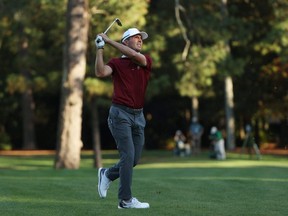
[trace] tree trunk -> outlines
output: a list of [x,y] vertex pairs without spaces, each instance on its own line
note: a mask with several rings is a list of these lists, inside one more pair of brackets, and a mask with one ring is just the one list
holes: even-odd
[[[195,117],[198,119],[199,104],[199,102],[198,97],[194,96],[191,98],[192,108],[192,118]],[[190,120],[191,122],[191,119]]]
[[[226,123],[226,135],[227,133],[226,140],[226,145],[228,150],[232,150],[235,149],[235,128],[234,107],[234,100],[233,85],[233,81],[231,76],[227,75],[225,78],[225,103]],[[223,18],[224,21],[228,18],[228,14],[227,5],[228,0],[222,0],[221,10]],[[226,51],[228,55],[231,55],[231,52],[228,40],[225,41],[226,47]]]
[[[23,127],[23,143],[22,148],[25,149],[36,149],[35,137],[34,116],[35,105],[33,97],[33,91],[31,85],[29,85],[30,76],[29,72],[27,68],[27,62],[22,62],[26,60],[27,60],[28,51],[29,43],[28,45],[28,40],[24,37],[20,45],[20,63],[21,67],[20,71],[23,76],[27,82],[28,84],[26,88],[22,94],[22,111],[23,123],[22,121]],[[21,33],[23,33],[23,29],[21,26]]]
[[232,77],[230,76],[226,76],[225,79],[225,101],[226,121],[226,127],[227,135],[226,139],[227,145],[228,150],[233,150],[235,147],[235,126],[234,111],[233,113],[234,107],[234,103],[233,84]]
[[88,16],[88,0],[69,0],[67,4],[67,17],[66,40],[64,55],[63,84],[62,85],[61,100],[57,142],[57,149],[55,163],[55,168],[79,169],[80,163],[81,149],[83,145],[81,138],[82,122],[83,87],[83,83],[86,67],[86,56],[88,32],[89,17]]
[[23,125],[23,149],[27,149],[31,150],[36,149],[35,136],[34,117],[34,106],[35,108],[33,97],[32,90],[29,86],[29,88],[25,90],[26,91],[22,93],[22,105]]
[[94,159],[94,166],[95,168],[99,168],[102,167],[101,147],[100,129],[99,126],[99,115],[98,110],[97,97],[94,97],[92,100],[92,129],[93,141]]

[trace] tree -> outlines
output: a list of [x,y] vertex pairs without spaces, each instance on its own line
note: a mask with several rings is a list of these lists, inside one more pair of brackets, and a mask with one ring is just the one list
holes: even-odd
[[[184,69],[188,70],[188,73],[185,74],[189,74],[194,73],[190,70],[194,70],[192,68],[187,59],[187,57],[190,51],[191,42],[187,34],[187,31],[191,30],[191,25],[187,16],[186,12],[183,6],[181,5],[180,4],[179,0],[175,0],[175,13],[176,19],[182,34],[183,38],[185,42],[185,46],[182,53],[182,60],[185,66],[184,65]],[[192,116],[198,118],[198,111],[199,105],[198,97],[197,88],[195,84],[195,80],[193,79],[189,79],[188,77],[189,81],[188,86],[184,85],[187,83],[185,79],[184,83],[182,78],[178,86],[178,87],[182,96],[188,95],[191,99],[192,109]],[[181,10],[183,14],[184,13],[185,20],[188,24],[188,28],[184,27],[180,14]]]
[[[5,62],[5,66],[9,68],[12,73],[8,73],[6,81],[7,83],[7,93],[13,97],[14,95],[21,94],[21,102],[17,102],[21,108],[22,120],[22,149],[36,149],[35,124],[36,120],[35,111],[36,104],[35,103],[34,96],[37,85],[34,81],[35,75],[34,59],[35,51],[38,47],[42,36],[41,32],[35,25],[35,20],[39,15],[35,9],[35,8],[43,6],[35,1],[24,1],[20,2],[12,1],[8,1],[10,2],[3,5],[3,13],[1,23],[3,26],[1,37],[1,44],[3,49],[7,48],[6,53],[13,53],[15,57],[13,65],[7,65],[8,61]],[[8,68],[3,68],[4,74]],[[10,34],[12,30],[14,34]],[[35,16],[31,16],[32,13]]]
[[[17,93],[21,95],[21,101],[18,106],[21,107],[22,121],[22,149],[36,149],[35,130],[34,126],[35,122],[34,112],[35,108],[34,96],[34,89],[32,83],[33,79],[32,58],[31,56],[33,48],[33,42],[31,42],[31,38],[33,35],[37,37],[39,34],[32,23],[32,18],[28,15],[32,8],[31,5],[34,5],[34,2],[27,5],[23,3],[10,2],[4,7],[7,11],[2,10],[4,15],[2,21],[3,26],[1,43],[6,42],[5,38],[9,33],[8,25],[13,23],[14,24],[10,30],[13,29],[16,36],[12,35],[13,40],[9,41],[7,45],[5,44],[11,50],[13,50],[16,55],[14,64],[13,73],[9,74],[7,80],[8,85],[7,88],[9,94],[13,95]],[[17,82],[21,80],[23,82]]]
[[33,94],[33,90],[31,84],[31,68],[30,71],[28,66],[27,68],[27,63],[25,62],[25,58],[27,61],[29,45],[29,41],[23,30],[23,26],[21,24],[19,34],[22,35],[19,46],[20,46],[19,53],[19,69],[21,74],[26,81],[27,84],[22,93],[22,110],[23,120],[22,124],[23,130],[23,149],[36,149],[35,130],[35,117],[34,119],[35,104]]
[[[287,86],[287,55],[287,43],[288,39],[287,26],[288,18],[287,20],[288,2],[284,0],[272,1],[274,0],[254,1],[229,1],[228,7],[231,18],[239,20],[236,25],[230,27],[234,36],[231,44],[235,45],[231,47],[232,55],[247,59],[243,72],[235,82],[236,111],[239,124],[244,123],[252,123],[255,129],[255,135],[259,143],[264,142],[279,142],[283,144],[286,123],[287,93],[284,86]],[[271,123],[276,122],[277,129],[270,128]]]
[[[230,68],[228,67],[227,66],[225,73],[224,71],[225,76],[224,80],[225,92],[225,104],[226,124],[226,144],[228,149],[231,150],[235,149],[236,144],[235,143],[235,128],[234,107],[234,98],[233,81],[232,77],[233,71],[232,72],[226,70]],[[221,8],[223,19],[223,23],[226,23],[228,18],[227,1],[229,0],[222,0]],[[229,43],[229,39],[231,38],[227,38],[225,39],[224,40],[224,48],[227,53],[227,58],[229,59],[225,59],[226,61],[227,62],[232,59],[231,57],[231,53]]]
[[83,83],[86,67],[86,55],[89,23],[88,10],[88,0],[69,0],[67,4],[67,17],[66,42],[64,52],[64,60],[63,79],[61,95],[61,99],[59,123],[57,145],[57,150],[55,162],[55,168],[59,169],[60,168],[77,169],[80,165],[80,155],[83,144],[81,138],[82,109],[83,97]]
[[[181,95],[190,97],[192,106],[192,115],[198,117],[198,97],[207,97],[211,95],[212,79],[217,73],[217,64],[225,57],[225,53],[222,41],[220,36],[221,34],[218,27],[220,22],[218,9],[219,5],[214,1],[202,1],[184,2],[181,5],[179,0],[175,0],[175,5],[176,19],[180,27],[184,39],[186,43],[182,55],[180,62],[178,62],[178,68],[181,72],[181,78],[177,83],[177,87]],[[215,31],[211,31],[212,28]]]
[[92,105],[90,105],[91,114],[92,118],[91,117],[92,135],[92,141],[94,153],[94,168],[98,168],[102,167],[101,143],[100,126],[100,118],[98,110],[100,104],[102,105],[106,102],[103,102],[103,97],[106,96],[111,99],[113,89],[112,88],[112,84],[98,79],[92,78],[86,78],[84,84],[87,96],[87,102]]

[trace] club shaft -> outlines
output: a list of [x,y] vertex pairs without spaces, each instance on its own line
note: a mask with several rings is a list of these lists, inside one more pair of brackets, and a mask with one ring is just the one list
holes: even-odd
[[108,31],[113,25],[116,21],[117,20],[116,18],[104,32],[105,35]]
[[[118,25],[121,26],[122,26],[122,24],[120,20],[118,19],[120,18],[116,18],[109,26],[103,33],[106,34],[110,28],[114,25],[114,24],[116,21]],[[98,42],[102,41],[100,40],[100,39],[96,41]]]

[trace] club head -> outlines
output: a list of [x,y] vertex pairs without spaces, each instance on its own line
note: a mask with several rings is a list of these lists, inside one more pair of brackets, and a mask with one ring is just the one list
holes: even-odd
[[116,18],[115,20],[118,25],[121,26],[122,26],[122,24],[119,18]]

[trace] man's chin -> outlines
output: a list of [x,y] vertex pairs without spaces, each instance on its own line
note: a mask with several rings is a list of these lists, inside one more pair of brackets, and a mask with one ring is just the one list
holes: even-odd
[[141,47],[140,49],[138,48],[133,49],[137,52],[140,52],[141,51]]

